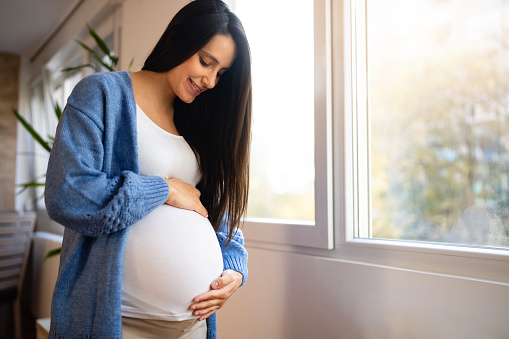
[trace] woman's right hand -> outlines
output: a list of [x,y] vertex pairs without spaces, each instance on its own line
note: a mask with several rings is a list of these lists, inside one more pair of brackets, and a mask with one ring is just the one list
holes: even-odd
[[206,218],[208,217],[208,212],[202,204],[200,200],[200,191],[193,186],[187,183],[180,179],[176,178],[169,179],[164,179],[169,187],[169,195],[166,204],[179,208],[195,211],[201,215]]

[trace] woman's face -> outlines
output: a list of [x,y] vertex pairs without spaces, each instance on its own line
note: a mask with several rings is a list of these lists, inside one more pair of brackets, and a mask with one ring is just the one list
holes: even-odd
[[229,36],[220,34],[215,36],[200,50],[190,58],[168,72],[167,77],[169,85],[173,91],[183,102],[190,103],[200,94],[206,90],[211,89],[217,84],[222,74],[230,68],[236,56],[236,50],[235,41]]

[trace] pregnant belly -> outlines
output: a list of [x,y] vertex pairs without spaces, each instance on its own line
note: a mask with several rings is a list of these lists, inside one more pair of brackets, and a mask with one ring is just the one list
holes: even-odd
[[196,212],[180,209],[167,205],[161,205],[139,222],[131,226],[127,239],[123,260],[122,277],[122,315],[130,317],[176,321],[196,318],[189,309],[194,297],[209,290],[211,282],[222,274],[223,267],[221,250],[214,231],[209,221]]

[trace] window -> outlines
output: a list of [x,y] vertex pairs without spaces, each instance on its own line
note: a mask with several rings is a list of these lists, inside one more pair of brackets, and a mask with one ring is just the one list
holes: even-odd
[[247,222],[252,224],[248,227],[251,239],[266,240],[315,247],[332,248],[332,187],[330,118],[331,114],[330,101],[330,17],[329,1],[300,1],[297,6],[292,0],[276,1],[262,0],[258,1],[236,0],[229,2],[230,7],[241,19],[250,43],[252,55],[253,99],[253,135],[251,165],[251,182]]
[[[369,84],[367,56],[373,47],[367,50],[366,0],[332,0],[328,1],[314,1],[315,119],[315,206],[320,206],[332,191],[334,198],[333,214],[334,238],[329,231],[327,241],[336,243],[334,247],[320,242],[321,238],[315,230],[322,226],[318,219],[320,215],[317,208],[315,226],[306,226],[297,223],[285,224],[283,219],[277,219],[272,222],[259,222],[246,224],[245,233],[248,246],[264,250],[297,253],[301,255],[324,258],[328,260],[371,266],[451,276],[506,284],[509,280],[507,269],[509,262],[509,251],[499,247],[475,246],[459,243],[452,244],[427,240],[406,239],[381,235],[371,225],[371,220],[378,217],[380,211],[371,212],[377,198],[372,192],[373,181],[380,181],[371,173],[375,155],[370,150],[384,145],[376,145],[370,132],[373,128],[371,117],[374,104],[371,100],[374,89]],[[324,96],[326,104],[331,106],[332,116],[322,113],[329,111],[317,109],[317,104]],[[328,189],[323,196],[319,186],[320,180],[333,173],[333,180],[326,181]],[[323,135],[332,136],[332,140],[321,144],[319,140]],[[326,65],[323,73],[319,73],[322,62]],[[325,170],[321,166],[323,159],[327,159]],[[392,24],[389,18],[384,24]],[[386,5],[394,10],[389,1]]]
[[354,135],[354,149],[355,205],[355,237],[416,241],[501,248],[509,248],[509,4],[503,1],[405,0],[373,1],[353,0],[352,5],[353,34],[352,41],[353,85]]

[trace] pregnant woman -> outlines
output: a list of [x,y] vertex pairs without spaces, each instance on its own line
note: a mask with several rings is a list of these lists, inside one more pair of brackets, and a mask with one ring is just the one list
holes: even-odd
[[251,82],[249,46],[242,26],[237,17],[220,0],[195,0],[183,8],[172,20],[140,71],[135,73],[120,72],[96,74],[86,77],[73,90],[60,121],[48,167],[45,200],[49,216],[65,226],[59,273],[53,297],[50,338],[216,338],[215,313],[247,278],[247,255],[239,225],[247,205],[251,111]]

